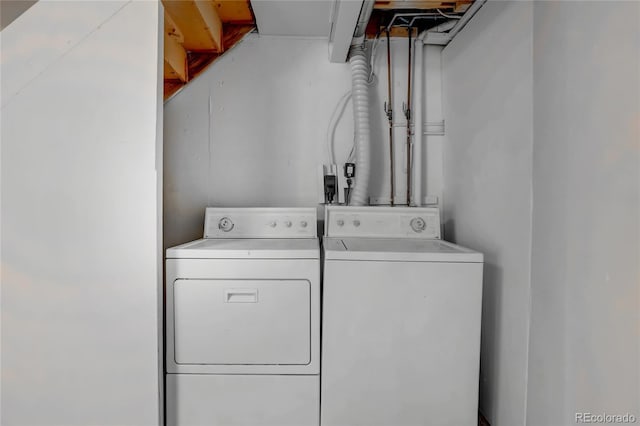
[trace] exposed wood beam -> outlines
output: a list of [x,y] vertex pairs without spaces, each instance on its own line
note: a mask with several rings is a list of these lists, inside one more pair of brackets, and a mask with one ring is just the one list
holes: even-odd
[[205,69],[209,64],[217,59],[225,50],[230,48],[255,26],[249,0],[162,0],[164,7],[165,28],[164,55],[164,94],[165,100],[178,91]]
[[164,15],[164,27],[165,37],[168,36],[174,37],[181,45],[184,41],[184,36],[179,29],[169,14],[165,10]]
[[[404,37],[408,37],[409,32],[407,27],[395,27],[395,26],[390,29],[390,37],[396,37],[400,38]],[[411,32],[412,37],[417,37],[418,33],[418,29],[414,27]]]
[[164,71],[165,79],[178,79],[184,82],[188,82],[188,70],[187,53],[183,47],[174,36],[165,33],[164,42],[164,60],[165,64]]
[[173,21],[184,37],[183,47],[188,51],[200,51],[222,52],[224,49],[222,23],[217,13],[213,0],[163,0],[165,10],[171,17]]
[[473,0],[458,0],[460,1],[456,1],[454,9],[455,14],[456,13],[461,13],[466,12],[466,11],[470,6],[473,2]]
[[216,50],[220,53],[224,51],[223,34],[223,25],[221,19],[217,13],[216,8],[212,0],[195,0],[195,3],[207,27],[206,27],[216,45]]
[[254,25],[254,19],[249,6],[249,0],[214,0],[214,3],[217,9],[217,12],[222,22],[226,24],[228,23],[248,25]]
[[[191,80],[201,73],[213,62],[220,56],[220,54],[208,52],[201,52],[199,53],[191,53],[187,56],[188,66],[188,78]],[[225,50],[229,49],[242,39],[246,34],[255,28],[253,25],[241,25],[225,24],[224,40]],[[182,81],[181,82],[171,68],[165,63],[164,99],[166,100],[186,85]]]

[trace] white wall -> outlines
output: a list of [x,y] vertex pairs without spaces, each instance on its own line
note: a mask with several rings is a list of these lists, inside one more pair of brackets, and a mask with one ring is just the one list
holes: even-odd
[[[165,104],[165,247],[201,237],[205,206],[314,206],[320,201],[319,166],[329,163],[326,139],[330,118],[339,100],[351,87],[350,64],[330,63],[327,56],[327,39],[268,37],[251,34],[216,62]],[[378,47],[375,63],[378,83],[371,90],[372,152],[371,197],[389,197],[388,130],[383,104],[387,97],[386,43],[383,39]],[[392,40],[397,176],[397,194],[405,194],[405,120],[401,104],[406,101],[407,39]],[[353,140],[353,114],[350,102],[337,128],[335,142],[337,162],[345,163]],[[435,176],[428,188],[437,198],[441,195],[441,169],[436,159],[425,171],[425,176]],[[440,84],[439,61],[430,61],[432,54],[439,58],[439,50],[427,50],[426,61],[435,71],[428,76],[428,91]],[[433,159],[440,158],[441,141],[428,139],[426,157],[434,149]]]
[[161,257],[159,228],[162,149],[158,133],[158,101],[161,21],[162,15],[158,2],[48,2],[40,1],[2,31],[2,145],[1,172],[2,386],[0,423],[4,425],[156,425],[160,423],[159,295]]
[[436,45],[426,45],[424,50],[423,97],[425,118],[424,116],[423,129],[414,129],[414,134],[422,130],[423,136],[423,150],[422,154],[423,174],[422,205],[435,202],[442,208],[444,179],[443,160],[443,145],[445,140],[446,124],[444,119],[442,61],[442,46]]
[[[202,74],[165,104],[164,114],[165,150],[165,245],[169,246],[201,237],[205,206],[300,206],[316,204],[318,165],[328,161],[325,141],[327,124],[335,104],[350,85],[348,65],[330,64],[327,59],[326,41],[319,39],[291,39],[250,35],[219,59]],[[341,135],[353,130],[339,128]]]
[[582,2],[575,4],[560,2],[541,2],[534,5],[534,129],[532,309],[527,425],[575,425],[575,412],[620,414],[631,413],[640,419],[640,69],[640,4],[636,2]]
[[531,2],[490,2],[484,5],[468,25],[443,51],[443,69],[446,133],[444,152],[444,209],[445,237],[485,253],[480,391],[480,409],[493,426],[512,426],[524,424],[525,414],[530,273],[532,142],[532,47],[533,43],[532,6]]
[[493,426],[525,424],[547,426],[576,424],[575,412],[640,415],[640,129],[637,122],[640,115],[640,6],[633,2],[495,2],[489,2],[443,53],[444,94],[447,137],[445,148],[445,212],[447,236],[486,253],[481,385],[481,409]]

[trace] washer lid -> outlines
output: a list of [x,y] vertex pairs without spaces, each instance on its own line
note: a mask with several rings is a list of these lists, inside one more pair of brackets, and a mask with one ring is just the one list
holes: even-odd
[[317,238],[309,238],[305,239],[202,239],[166,249],[166,259],[179,258],[204,259],[245,259],[249,258],[262,259],[278,258],[285,259],[319,259],[319,244]]
[[383,239],[373,238],[325,238],[323,242],[325,255],[325,259],[344,260],[406,261],[435,262],[450,262],[483,263],[483,254],[451,243],[439,240],[397,239],[387,238]]

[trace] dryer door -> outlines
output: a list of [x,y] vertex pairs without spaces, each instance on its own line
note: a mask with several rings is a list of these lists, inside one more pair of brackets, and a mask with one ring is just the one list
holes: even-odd
[[179,279],[174,282],[173,292],[174,347],[175,363],[181,364],[252,365],[305,365],[311,362],[311,283],[306,280],[275,280],[271,279],[257,280],[233,279]]

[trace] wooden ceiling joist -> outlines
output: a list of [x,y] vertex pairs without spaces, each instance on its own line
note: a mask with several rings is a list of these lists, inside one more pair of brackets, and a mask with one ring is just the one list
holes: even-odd
[[221,20],[212,1],[208,0],[196,0],[195,3],[201,16],[207,27],[206,27],[213,40],[216,47],[215,49],[218,53],[222,53],[224,50],[223,35],[223,25]]
[[250,9],[248,6],[248,1],[230,0],[214,0],[214,3],[217,9],[218,14],[223,23],[227,23],[231,22],[237,25],[254,25],[254,19]]
[[169,14],[165,9],[164,16],[164,27],[165,35],[167,35],[175,38],[180,44],[184,44],[184,36]]
[[212,0],[163,0],[165,10],[170,16],[173,21],[184,37],[183,45],[185,50],[190,51],[207,51],[220,53],[224,50],[223,41],[223,27],[222,22],[216,11],[216,6]]
[[250,7],[249,0],[162,0],[164,7],[164,97],[167,99],[200,73],[226,50],[230,48],[255,27],[255,22]]
[[183,46],[179,42],[176,38],[165,33],[164,42],[164,71],[165,79],[177,79],[185,83],[189,80],[188,70],[188,64],[187,53]]
[[455,2],[454,11],[456,13],[464,13],[470,7],[473,2],[473,0],[460,0],[462,1],[457,1]]
[[391,25],[390,32],[390,37],[408,37],[407,25],[411,24],[414,29],[412,35],[426,30],[452,19],[460,19],[475,1],[473,0],[375,0],[374,8],[366,30],[367,37],[374,38]]

